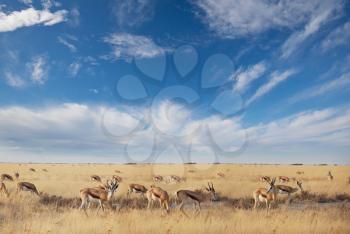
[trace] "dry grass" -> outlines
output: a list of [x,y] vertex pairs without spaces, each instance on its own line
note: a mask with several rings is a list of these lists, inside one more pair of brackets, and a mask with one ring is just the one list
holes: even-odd
[[[32,164],[0,164],[0,172],[13,175],[17,170],[20,174],[20,181],[26,181],[34,183],[42,194],[40,198],[25,194],[18,196],[14,196],[15,182],[5,182],[11,194],[10,198],[0,197],[0,233],[161,233],[292,233],[350,233],[350,228],[348,224],[350,220],[349,203],[350,186],[348,182],[350,168],[345,166],[292,166],[258,165],[198,165],[194,164],[184,165],[103,165],[89,164],[85,165],[65,164],[40,165]],[[152,182],[153,174],[168,175],[174,174],[186,178],[186,181],[178,184],[159,184],[172,196],[179,188],[198,189],[206,185],[207,181],[212,181],[221,198],[221,202],[203,205],[203,210],[198,216],[188,219],[173,206],[169,215],[165,215],[156,207],[152,210],[146,210],[146,201],[133,194],[131,201],[125,198],[128,183],[141,183],[148,187]],[[325,207],[320,205],[308,207],[285,206],[281,200],[278,206],[267,215],[263,208],[253,212],[251,195],[255,188],[267,186],[258,180],[261,175],[277,176],[282,175],[301,179],[306,193],[294,195],[293,203],[298,204],[321,202],[338,202],[342,201],[342,205]],[[96,214],[94,209],[88,211],[88,218],[76,208],[81,204],[78,197],[80,188],[98,185],[90,180],[90,175],[97,174],[104,180],[110,177],[117,172],[123,179],[114,199],[113,203],[118,203],[118,210],[108,210],[103,213]],[[326,174],[330,170],[334,176],[334,181],[328,181]],[[225,178],[218,177],[217,173],[225,173]],[[186,207],[187,212],[191,215],[191,207]],[[296,171],[303,171],[305,174],[298,175]],[[294,181],[288,184],[295,187]],[[35,172],[28,169],[34,168]]]

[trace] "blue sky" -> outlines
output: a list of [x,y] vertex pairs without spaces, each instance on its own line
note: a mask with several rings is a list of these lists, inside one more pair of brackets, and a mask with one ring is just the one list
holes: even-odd
[[0,161],[63,162],[229,162],[258,163],[350,163],[350,85],[350,2],[341,0],[317,1],[281,0],[277,1],[225,0],[172,1],[164,0],[98,1],[6,0],[0,3]]

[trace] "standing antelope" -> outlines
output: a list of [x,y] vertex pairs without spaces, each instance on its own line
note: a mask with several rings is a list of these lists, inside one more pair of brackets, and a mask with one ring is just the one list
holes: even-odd
[[21,191],[27,191],[32,193],[32,195],[37,194],[35,195],[40,196],[36,187],[34,184],[27,182],[18,182],[17,185],[17,189],[16,193],[18,194]]
[[289,177],[285,176],[280,176],[278,177],[279,181],[280,182],[284,182],[282,183],[286,182],[289,182],[290,181]]
[[274,202],[277,198],[278,191],[275,186],[274,184],[276,179],[274,177],[268,184],[270,185],[269,189],[264,188],[260,188],[256,189],[253,193],[254,203],[254,209],[256,209],[258,205],[262,202],[265,202],[266,206],[266,210],[268,213],[268,211],[271,207],[272,202]]
[[1,181],[6,181],[4,180],[13,181],[13,177],[11,175],[7,174],[2,174],[1,177]]
[[85,188],[80,190],[80,197],[82,201],[81,205],[79,209],[83,209],[86,214],[86,205],[89,208],[90,203],[98,203],[99,205],[97,212],[97,214],[102,207],[103,212],[104,210],[103,203],[105,202],[109,202],[111,199],[114,193],[118,187],[119,186],[118,182],[114,181],[113,180],[110,184],[108,180],[107,182],[107,186],[105,189],[99,188]]
[[102,182],[101,177],[97,175],[91,175],[90,178],[92,181],[101,182]]
[[211,182],[211,186],[208,181],[208,187],[205,188],[207,192],[208,193],[203,193],[202,191],[182,190],[180,190],[175,193],[177,202],[178,201],[182,201],[181,202],[179,206],[180,211],[186,215],[187,217],[187,214],[183,211],[183,207],[186,201],[193,202],[194,202],[194,206],[196,214],[197,213],[199,213],[201,209],[200,203],[205,201],[208,200],[214,201],[218,200],[216,192],[212,183]]
[[269,183],[270,181],[271,183],[271,178],[268,176],[261,176],[260,179],[260,181]]
[[5,197],[9,197],[9,193],[4,183],[2,182],[0,182],[0,193],[3,193],[7,196]]
[[127,191],[127,196],[128,198],[131,194],[132,193],[137,193],[141,194],[142,197],[144,197],[144,195],[147,191],[146,187],[142,185],[138,184],[129,184],[128,193]]
[[28,169],[33,172],[37,171],[33,168]]
[[328,180],[332,181],[334,178],[330,170],[327,175],[328,179]]
[[147,200],[148,198],[148,204],[147,208],[149,209],[150,208],[153,201],[158,200],[160,204],[160,207],[165,209],[168,214],[169,210],[169,196],[167,192],[159,187],[156,187],[152,185],[150,189],[146,192]]
[[156,183],[157,182],[159,182],[163,181],[163,177],[159,175],[157,175],[153,177],[153,181]]
[[17,181],[19,178],[19,173],[17,172],[15,172],[14,175]]

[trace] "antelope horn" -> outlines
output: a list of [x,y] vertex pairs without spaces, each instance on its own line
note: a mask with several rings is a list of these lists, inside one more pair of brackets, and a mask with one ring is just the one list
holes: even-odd
[[211,188],[214,189],[213,184],[211,181]]

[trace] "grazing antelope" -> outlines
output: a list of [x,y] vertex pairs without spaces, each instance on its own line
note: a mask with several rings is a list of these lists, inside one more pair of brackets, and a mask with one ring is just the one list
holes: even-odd
[[27,182],[18,182],[17,185],[17,189],[16,193],[18,194],[21,191],[27,191],[32,193],[32,195],[37,194],[35,195],[40,196],[38,191],[35,185],[31,183]]
[[41,170],[44,172],[48,172],[48,170],[44,168],[44,169]]
[[129,184],[128,193],[127,191],[127,196],[128,198],[131,194],[132,193],[136,193],[141,194],[142,197],[144,197],[144,195],[147,191],[147,188],[145,186],[138,184]]
[[218,175],[217,176],[221,178],[224,178],[225,176],[225,174],[221,172],[220,172],[216,174]]
[[299,187],[294,187],[283,185],[277,185],[275,186],[278,192],[278,193],[283,194],[287,194],[288,196],[287,203],[290,203],[291,195],[293,193],[298,192],[296,191],[300,190],[302,194],[304,191],[302,186],[302,182],[298,181],[297,182],[297,186]]
[[102,182],[102,181],[100,177],[101,176],[95,175],[91,175],[90,178],[92,181],[101,182]]
[[122,182],[122,177],[121,177],[117,175],[114,175],[111,177],[119,183]]
[[33,168],[28,169],[33,172],[37,171]]
[[304,174],[304,171],[298,171],[295,173],[299,175]]
[[15,173],[14,174],[14,175],[17,181],[19,178],[19,173],[17,172]]
[[271,178],[268,176],[261,176],[260,179],[260,181],[269,183],[270,181],[271,183]]
[[146,192],[147,200],[148,198],[148,204],[147,208],[149,209],[150,208],[153,201],[158,200],[160,204],[160,207],[165,209],[168,214],[169,210],[169,196],[167,192],[159,187],[156,187],[152,185],[150,189]]
[[83,209],[86,214],[86,205],[89,209],[90,203],[98,203],[99,205],[97,212],[97,214],[102,207],[103,212],[104,210],[103,203],[108,202],[110,201],[113,196],[114,193],[117,189],[119,185],[118,182],[114,181],[111,182],[107,181],[107,186],[105,189],[99,188],[85,188],[80,190],[80,197],[82,201],[81,205],[79,209]]
[[13,177],[11,175],[7,174],[2,174],[1,177],[1,181],[6,181],[4,180],[13,181]]
[[328,180],[332,181],[334,178],[330,170],[327,175],[328,179]]
[[163,181],[163,177],[159,175],[157,175],[153,177],[153,181],[156,183],[157,182],[159,182]]
[[207,192],[208,193],[203,193],[202,191],[182,190],[180,190],[175,193],[176,199],[177,201],[181,201],[181,202],[179,206],[180,211],[187,216],[187,214],[183,211],[183,207],[186,201],[193,202],[194,202],[195,213],[199,213],[201,209],[201,205],[200,207],[201,202],[208,201],[206,200],[214,201],[218,200],[218,198],[216,192],[212,183],[211,182],[211,186],[208,181],[208,187],[205,188]]
[[269,186],[270,185],[269,189],[264,188],[260,188],[256,189],[253,193],[254,203],[254,209],[256,209],[259,204],[263,202],[266,204],[266,209],[267,213],[268,211],[271,207],[272,202],[276,202],[275,201],[277,198],[278,191],[275,186],[274,184],[276,179],[275,178],[268,182]]
[[289,177],[285,176],[280,176],[278,177],[279,181],[280,182],[284,182],[282,183],[289,182],[290,181]]
[[115,173],[123,173],[119,170],[115,170]]
[[4,183],[2,182],[0,182],[0,193],[3,193],[7,196],[5,197],[9,197],[9,193]]

